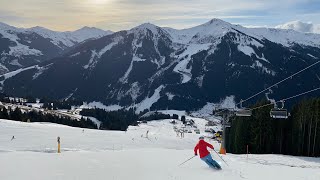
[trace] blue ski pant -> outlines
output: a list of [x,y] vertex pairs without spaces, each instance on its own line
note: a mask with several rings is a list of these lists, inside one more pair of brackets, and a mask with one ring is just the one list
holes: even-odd
[[208,155],[200,159],[203,160],[208,166],[209,164],[209,167],[217,169],[221,169],[221,166],[214,160],[212,158],[211,154],[208,154]]

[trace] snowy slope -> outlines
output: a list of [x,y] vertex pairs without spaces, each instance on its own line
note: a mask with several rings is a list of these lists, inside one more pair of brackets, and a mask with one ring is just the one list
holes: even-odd
[[194,27],[186,29],[178,30],[170,28],[164,28],[171,36],[173,41],[177,43],[186,44],[193,42],[203,43],[219,41],[226,33],[231,32],[240,32],[244,33],[249,36],[262,40],[266,39],[276,43],[278,43],[288,47],[295,43],[309,46],[320,47],[320,35],[316,34],[308,33],[308,34],[284,28],[246,28],[242,26],[238,25],[231,24],[222,20],[218,19],[213,19],[208,22],[204,24]]
[[106,31],[95,28],[85,27],[75,31],[61,32],[53,31],[42,27],[24,28],[17,28],[0,22],[0,45],[1,43],[0,52],[0,74],[12,71],[22,67],[26,67],[32,65],[54,58],[60,55],[67,49],[71,47],[89,39],[96,39],[113,33],[110,31]]
[[[127,132],[103,131],[74,128],[53,124],[25,123],[0,120],[0,160],[1,164],[0,173],[0,178],[4,180],[18,180],[23,179],[44,180],[54,180],[58,179],[65,180],[73,179],[84,180],[90,179],[103,180],[107,179],[126,180],[148,180],[152,179],[161,180],[179,179],[188,180],[200,179],[205,180],[219,179],[230,180],[246,179],[251,180],[289,179],[294,180],[304,179],[309,180],[318,180],[320,176],[320,159],[275,155],[249,155],[248,160],[245,155],[235,155],[229,154],[223,157],[229,166],[223,163],[215,153],[213,157],[224,167],[222,171],[210,170],[197,156],[182,166],[177,166],[187,159],[193,156],[193,147],[197,141],[198,136],[194,134],[186,134],[185,138],[181,139],[176,136],[168,120],[151,122],[137,127],[131,127]],[[56,154],[56,136],[61,136],[62,154]],[[145,133],[149,130],[149,139],[145,138]],[[213,142],[214,146],[218,147],[217,143]],[[16,139],[10,140],[13,135]]]
[[39,52],[35,50],[29,49],[31,50],[28,50],[23,45],[19,43],[19,39],[18,34],[23,34],[23,33],[27,34],[36,33],[41,36],[45,38],[49,38],[51,42],[62,49],[65,49],[66,47],[70,47],[76,44],[92,38],[99,38],[106,35],[112,34],[112,32],[110,31],[105,31],[97,28],[89,27],[84,27],[80,29],[73,31],[60,32],[47,29],[43,27],[35,26],[37,27],[27,28],[17,28],[0,22],[0,35],[1,33],[4,38],[7,38],[16,43],[18,44],[14,47],[20,50],[24,49],[25,50],[19,54],[25,54],[27,55],[31,53],[39,54]]
[[41,27],[36,26],[38,27],[29,28],[24,30],[31,32],[35,32],[43,37],[51,39],[51,42],[56,45],[63,49],[73,46],[78,43],[82,42],[88,39],[94,38],[98,38],[102,37],[106,35],[112,34],[112,32],[110,31],[105,31],[100,29],[89,27],[84,27],[80,29],[75,31],[71,31],[63,32],[54,31]]

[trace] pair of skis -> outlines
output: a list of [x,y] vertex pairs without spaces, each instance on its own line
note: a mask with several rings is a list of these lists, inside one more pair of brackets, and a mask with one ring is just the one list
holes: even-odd
[[[195,157],[197,156],[195,155],[193,156],[180,164],[177,166],[180,166],[184,164],[189,161]],[[219,157],[227,166],[229,166],[227,162],[214,150],[213,150]],[[218,170],[222,170],[222,168],[218,169],[219,168],[215,168]]]

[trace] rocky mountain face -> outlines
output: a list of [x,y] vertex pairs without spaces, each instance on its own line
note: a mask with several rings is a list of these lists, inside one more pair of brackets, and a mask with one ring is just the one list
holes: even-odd
[[50,59],[60,56],[71,47],[92,38],[98,38],[112,33],[109,31],[104,31],[99,29],[86,27],[72,32],[58,32],[47,29],[41,27],[37,27],[26,29],[13,27],[3,23],[0,23],[0,74],[2,74],[32,65],[37,64]]
[[[290,30],[259,28],[246,28],[228,23],[218,19],[214,19],[206,23],[192,28],[180,30],[159,27],[151,24],[144,24],[127,31],[121,31],[96,39],[82,43],[61,56],[50,61],[42,64],[6,74],[1,77],[2,90],[6,93],[18,96],[31,95],[37,97],[47,97],[59,99],[73,98],[89,102],[99,101],[107,105],[117,105],[136,108],[136,112],[158,109],[176,109],[193,110],[198,109],[210,102],[218,102],[228,96],[234,95],[237,101],[245,98],[271,85],[319,60],[320,56],[320,35],[314,34],[306,34]],[[320,66],[316,66],[311,69],[276,87],[271,89],[269,97],[278,100],[319,86],[319,74]],[[254,101],[261,99],[263,95],[253,100]]]

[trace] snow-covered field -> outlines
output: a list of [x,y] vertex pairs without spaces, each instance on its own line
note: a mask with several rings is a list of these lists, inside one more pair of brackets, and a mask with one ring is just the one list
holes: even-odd
[[[127,132],[93,130],[76,128],[61,125],[46,123],[26,123],[4,120],[0,120],[0,180],[7,180],[88,180],[110,180],[149,180],[153,179],[160,180],[194,180],[199,179],[203,180],[210,179],[236,180],[240,179],[261,180],[279,179],[284,180],[320,180],[320,158],[313,158],[297,157],[278,155],[249,155],[248,160],[246,155],[238,155],[228,154],[222,156],[229,165],[223,163],[214,152],[213,157],[222,165],[223,171],[210,170],[197,156],[182,166],[177,166],[187,159],[193,156],[193,148],[200,136],[194,133],[186,133],[183,139],[177,137],[169,120],[155,121],[135,127],[130,127]],[[198,117],[195,121],[202,133],[206,122]],[[61,136],[61,154],[56,153],[57,149],[56,137]],[[220,145],[216,142],[212,142],[217,150]],[[148,138],[145,137],[148,130]],[[15,139],[11,140],[14,135]]]

